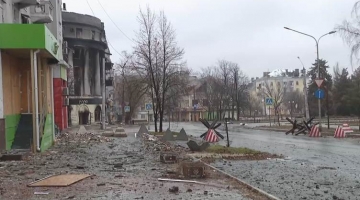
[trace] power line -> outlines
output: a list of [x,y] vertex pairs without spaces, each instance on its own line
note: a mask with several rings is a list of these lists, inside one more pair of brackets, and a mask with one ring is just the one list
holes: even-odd
[[[108,40],[107,38],[107,42],[117,54],[119,54],[120,57],[121,55],[114,47]],[[94,17],[95,15],[95,14],[89,2],[87,1],[89,0],[86,0],[87,3],[93,15]]]
[[95,14],[93,10],[88,1],[89,0],[86,0],[87,3],[89,7],[93,14],[94,17],[95,15]]
[[112,19],[102,5],[99,0],[97,0],[99,4],[105,13],[116,27],[126,38],[133,42],[133,40],[128,37],[117,25]]

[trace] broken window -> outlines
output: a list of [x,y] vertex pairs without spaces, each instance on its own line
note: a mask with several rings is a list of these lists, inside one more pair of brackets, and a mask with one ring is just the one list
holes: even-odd
[[76,38],[81,38],[82,36],[82,28],[76,28]]
[[95,40],[95,31],[92,31],[92,40]]

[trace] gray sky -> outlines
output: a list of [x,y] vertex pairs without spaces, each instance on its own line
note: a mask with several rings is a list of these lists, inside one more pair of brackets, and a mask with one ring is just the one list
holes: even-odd
[[[303,68],[296,56],[300,56],[306,68],[309,68],[316,58],[315,41],[311,38],[283,29],[284,26],[318,37],[332,30],[336,24],[341,24],[344,19],[350,19],[352,7],[356,0],[215,0],[106,0],[100,0],[107,13],[119,28],[130,38],[134,38],[138,28],[137,17],[140,7],[145,8],[147,4],[155,11],[164,10],[177,32],[177,38],[179,45],[185,49],[185,58],[189,68],[199,72],[201,68],[217,64],[217,60],[224,59],[238,63],[243,71],[250,77],[262,76],[263,71],[278,69],[288,69]],[[319,46],[320,58],[327,60],[330,67],[332,68],[338,61],[341,67],[347,67],[351,73],[350,56],[350,48],[344,43],[338,34],[326,36],[322,38]],[[104,22],[108,40],[116,50],[111,48],[113,62],[118,62],[121,51],[132,51],[133,43],[125,37],[104,12],[97,0],[88,0],[88,1],[96,16]],[[86,0],[63,0],[67,5],[67,11],[93,15]]]

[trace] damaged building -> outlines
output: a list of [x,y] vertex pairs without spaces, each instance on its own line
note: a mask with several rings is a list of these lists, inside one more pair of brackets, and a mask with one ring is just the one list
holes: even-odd
[[[69,125],[89,124],[101,121],[102,102],[103,76],[105,72],[105,83],[106,87],[112,87],[113,83],[113,74],[112,65],[110,58],[110,52],[108,48],[104,27],[104,23],[99,19],[93,16],[80,14],[71,12],[64,11],[62,12],[63,22],[63,36],[69,50],[67,58],[67,61],[71,67],[68,71],[68,86],[69,94],[68,98],[64,99],[64,104],[68,106],[68,121]],[[106,94],[107,99],[113,95],[110,94]],[[112,91],[107,88],[106,91]]]

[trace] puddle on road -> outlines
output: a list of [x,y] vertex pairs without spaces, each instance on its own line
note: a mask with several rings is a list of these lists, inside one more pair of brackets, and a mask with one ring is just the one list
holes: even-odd
[[281,161],[289,161],[293,159],[290,157],[286,157],[284,158],[267,158],[267,160]]

